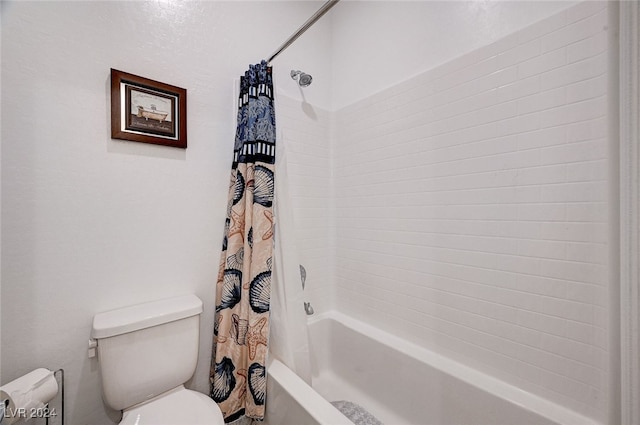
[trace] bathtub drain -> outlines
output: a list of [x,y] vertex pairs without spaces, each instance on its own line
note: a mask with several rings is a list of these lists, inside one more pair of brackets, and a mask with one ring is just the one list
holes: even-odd
[[341,401],[330,402],[336,408],[356,425],[384,425],[383,423],[361,406],[353,402],[341,400]]

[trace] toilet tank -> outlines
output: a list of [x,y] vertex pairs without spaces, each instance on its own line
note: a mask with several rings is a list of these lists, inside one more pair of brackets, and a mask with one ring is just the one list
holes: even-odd
[[199,345],[199,316],[202,311],[202,301],[194,295],[187,295],[128,307],[97,314],[93,321],[92,337],[97,341],[98,362],[101,374],[104,401],[113,409],[122,410],[152,398],[184,383],[193,375],[196,367]]

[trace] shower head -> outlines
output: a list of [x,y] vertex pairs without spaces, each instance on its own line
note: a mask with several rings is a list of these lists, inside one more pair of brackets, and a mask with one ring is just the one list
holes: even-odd
[[298,84],[302,87],[306,87],[310,85],[312,81],[312,76],[301,71],[297,70],[292,70],[290,74],[292,79],[297,80],[298,80]]

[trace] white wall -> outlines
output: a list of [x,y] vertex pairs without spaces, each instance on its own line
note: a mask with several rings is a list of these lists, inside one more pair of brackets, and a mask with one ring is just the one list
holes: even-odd
[[329,12],[332,20],[332,56],[333,76],[331,88],[333,106],[336,110],[446,62],[462,54],[470,52],[571,5],[574,1],[507,1],[342,1]]
[[[97,363],[85,356],[92,318],[96,312],[192,291],[204,300],[206,310],[202,317],[200,359],[192,387],[207,393],[213,316],[214,288],[221,243],[235,124],[234,81],[249,65],[268,55],[320,6],[313,2],[2,2],[2,383],[42,366],[66,371],[67,424],[105,424],[117,421],[119,415],[106,409],[101,400]],[[184,150],[110,139],[109,71],[111,67],[188,89],[188,149]],[[321,46],[316,50],[292,50],[276,61],[276,80],[283,81],[291,68],[312,65],[317,80],[327,79],[330,72],[321,47],[329,42],[316,31],[306,34],[303,41]],[[326,91],[320,90],[309,98],[318,104],[328,103]]]
[[614,422],[609,362],[616,351],[610,344],[610,308],[617,293],[613,277],[618,261],[609,254],[618,240],[611,234],[615,195],[615,157],[609,153],[616,140],[609,138],[609,104],[615,97],[608,87],[616,72],[608,67],[616,52],[607,48],[616,31],[610,31],[607,3],[586,1],[337,111],[333,157],[335,194],[337,306],[340,310],[551,400],[602,422]]

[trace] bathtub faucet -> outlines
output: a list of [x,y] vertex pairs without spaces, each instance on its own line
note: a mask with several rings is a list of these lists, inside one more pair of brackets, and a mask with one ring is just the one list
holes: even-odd
[[311,302],[304,302],[304,307],[307,315],[312,315],[314,314],[314,310],[310,303]]

